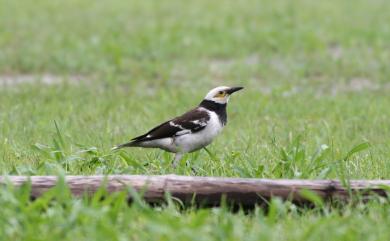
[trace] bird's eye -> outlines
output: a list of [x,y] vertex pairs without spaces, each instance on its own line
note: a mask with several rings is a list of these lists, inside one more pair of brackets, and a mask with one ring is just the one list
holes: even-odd
[[215,96],[215,98],[220,98],[225,97],[226,94],[225,91],[218,91],[218,92]]

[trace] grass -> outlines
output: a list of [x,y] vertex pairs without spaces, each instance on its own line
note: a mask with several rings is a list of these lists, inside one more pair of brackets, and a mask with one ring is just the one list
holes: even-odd
[[[246,1],[130,1],[113,1],[109,3],[90,1],[0,1],[0,71],[0,170],[3,175],[160,174],[173,173],[185,175],[273,178],[292,178],[389,179],[390,127],[388,122],[390,115],[390,85],[388,81],[390,56],[390,5],[386,0],[328,1],[315,2],[304,0],[290,2],[278,0]],[[284,240],[389,240],[390,206],[388,200],[376,198],[367,204],[357,203],[338,206],[323,206],[312,209],[299,208],[288,202],[272,201],[269,213],[259,208],[250,214],[232,213],[226,208],[181,210],[173,203],[154,209],[140,202],[129,207],[123,200],[126,193],[119,193],[103,201],[97,196],[92,199],[71,199],[65,188],[61,186],[34,202],[27,201],[26,190],[1,189],[0,240],[107,240],[145,239],[162,240],[180,239],[229,240],[245,239]],[[130,149],[115,153],[109,152],[112,146],[144,132],[155,125],[198,104],[208,90],[219,85],[241,85],[247,88],[232,97],[228,107],[229,122],[222,135],[209,147],[210,154],[203,150],[186,156],[177,169],[171,167],[172,156],[159,150]],[[13,83],[4,84],[6,78],[15,79]],[[37,80],[22,83],[27,78]],[[41,83],[44,78],[53,83]]]

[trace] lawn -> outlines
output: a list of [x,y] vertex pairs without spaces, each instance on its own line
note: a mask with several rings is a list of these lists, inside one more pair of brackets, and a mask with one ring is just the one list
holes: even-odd
[[[92,1],[88,0],[52,1],[14,1],[0,0],[0,170],[2,175],[176,174],[185,175],[269,178],[287,178],[390,179],[390,67],[390,3],[385,0],[347,0],[311,1],[307,0],[189,1],[170,0],[156,1]],[[35,202],[28,201],[27,189],[0,188],[0,239],[9,240],[294,240],[390,240],[390,200],[377,198],[365,204],[326,205],[312,209],[300,208],[289,202],[272,201],[268,212],[260,208],[248,213],[230,211],[228,207],[210,209],[180,208],[174,203],[159,207],[150,207],[140,201],[130,206],[123,202],[127,193],[119,193],[101,201],[99,194],[91,199],[72,199],[64,187],[60,186]],[[203,150],[185,156],[176,170],[171,167],[172,155],[159,150],[127,149],[113,154],[110,147],[143,133],[163,121],[196,106],[210,89],[218,85],[245,86],[244,90],[232,96],[228,108],[228,123],[224,131],[209,147],[210,154]]]

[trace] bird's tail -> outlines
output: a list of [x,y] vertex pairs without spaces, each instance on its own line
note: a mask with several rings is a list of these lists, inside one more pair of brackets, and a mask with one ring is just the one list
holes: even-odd
[[137,146],[135,142],[134,141],[130,141],[130,142],[114,146],[111,150],[111,151],[115,151],[125,147],[133,147]]

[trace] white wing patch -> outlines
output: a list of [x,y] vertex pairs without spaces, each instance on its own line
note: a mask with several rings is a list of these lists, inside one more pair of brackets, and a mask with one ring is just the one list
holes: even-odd
[[[169,124],[170,126],[175,127],[181,129],[181,130],[176,132],[175,135],[175,136],[179,136],[183,135],[190,134],[192,133],[191,129],[184,128],[182,125],[175,123],[172,121],[170,121]],[[204,119],[200,119],[198,120],[188,121],[191,123],[195,125],[197,125],[198,126],[194,128],[195,130],[200,128],[203,127],[207,126],[207,121],[204,120]]]
[[191,134],[192,133],[191,130],[185,129],[184,130],[178,131],[176,134],[176,136],[179,136],[187,134]]
[[193,120],[195,121],[190,121],[194,124],[199,125],[203,127],[207,125],[207,124],[208,123],[203,120]]
[[175,127],[179,128],[183,130],[186,128],[184,128],[180,125],[175,123],[172,121],[170,121],[169,124],[174,127]]
[[177,124],[172,121],[170,121],[169,124],[174,127],[176,127],[180,129],[182,129],[174,134],[176,135],[174,136],[179,136],[187,134],[191,134],[192,133],[191,130],[183,128],[184,127],[179,124]]

